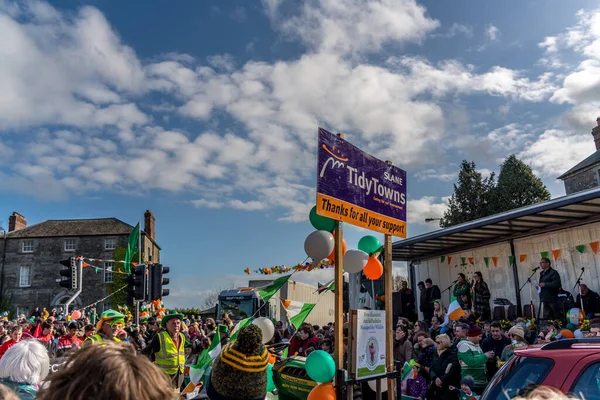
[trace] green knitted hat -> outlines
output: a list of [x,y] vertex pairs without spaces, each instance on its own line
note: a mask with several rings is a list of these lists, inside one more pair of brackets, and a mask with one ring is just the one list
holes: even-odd
[[262,398],[266,397],[267,379],[267,369],[269,357],[268,352],[262,342],[262,332],[257,326],[253,324],[240,329],[237,339],[225,347],[215,361],[213,368],[210,387],[224,398],[235,399],[249,399]]

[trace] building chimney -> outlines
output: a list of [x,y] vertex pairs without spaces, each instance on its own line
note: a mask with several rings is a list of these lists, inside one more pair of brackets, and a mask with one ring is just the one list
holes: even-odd
[[598,117],[596,121],[597,121],[597,126],[593,128],[591,133],[592,133],[594,140],[596,148],[596,150],[600,150],[600,117]]
[[155,218],[153,214],[150,210],[146,210],[145,214],[144,215],[144,231],[148,237],[152,239],[154,242],[155,238]]
[[10,232],[25,228],[27,226],[27,222],[24,216],[14,211],[10,217],[9,215],[9,219],[8,230]]

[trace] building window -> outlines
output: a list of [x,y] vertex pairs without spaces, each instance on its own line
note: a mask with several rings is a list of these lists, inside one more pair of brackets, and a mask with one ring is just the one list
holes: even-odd
[[20,269],[20,273],[19,286],[22,287],[30,287],[31,285],[31,267],[29,266],[21,266]]
[[147,256],[148,261],[152,262],[150,261],[152,261],[152,256],[151,249],[152,248],[148,247]]
[[116,239],[112,238],[114,239],[105,239],[105,244],[104,249],[107,250],[115,250],[116,248]]
[[104,302],[102,303],[103,311],[103,312],[108,310],[111,309],[111,303],[109,302]]
[[22,252],[25,253],[29,253],[33,252],[33,240],[26,240],[22,242]]
[[112,283],[113,281],[113,272],[114,262],[104,262],[104,283]]
[[76,241],[75,239],[65,239],[64,244],[64,251],[69,252],[75,251]]
[[27,318],[28,312],[27,308],[18,306],[16,308],[17,317],[18,315],[19,319],[21,315],[24,315],[26,319]]

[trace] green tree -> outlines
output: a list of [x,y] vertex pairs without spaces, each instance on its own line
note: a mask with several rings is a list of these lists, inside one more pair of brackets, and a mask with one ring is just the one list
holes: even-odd
[[440,227],[447,227],[463,223],[489,215],[493,213],[490,207],[491,198],[495,187],[495,176],[493,172],[488,178],[483,178],[481,173],[477,171],[475,163],[462,160],[458,181],[454,186],[454,192],[449,201],[449,206],[440,222]]
[[[130,310],[133,310],[133,304],[127,304],[127,294],[126,290],[117,291],[127,284],[126,279],[127,275],[123,273],[124,269],[122,261],[124,260],[127,249],[118,245],[114,252],[113,260],[115,261],[113,269],[113,281],[105,284],[108,294],[116,293],[109,298],[112,306],[115,310],[117,306],[126,304],[129,306]],[[132,257],[133,261],[138,259],[138,255],[137,253]]]
[[491,204],[494,213],[498,213],[549,200],[551,197],[549,192],[541,180],[535,175],[530,167],[520,160],[513,154],[502,163],[496,187],[493,192]]

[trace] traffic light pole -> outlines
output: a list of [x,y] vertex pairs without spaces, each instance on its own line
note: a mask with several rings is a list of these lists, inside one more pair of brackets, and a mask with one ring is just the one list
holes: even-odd
[[65,304],[65,311],[68,315],[69,311],[69,307],[74,300],[81,294],[82,290],[82,275],[83,261],[84,260],[81,259],[77,260],[77,274],[78,272],[77,280],[78,284],[77,285],[77,290],[73,295]]
[[138,325],[139,327],[139,310],[140,300],[135,300],[134,303],[135,310],[134,317],[134,324]]

